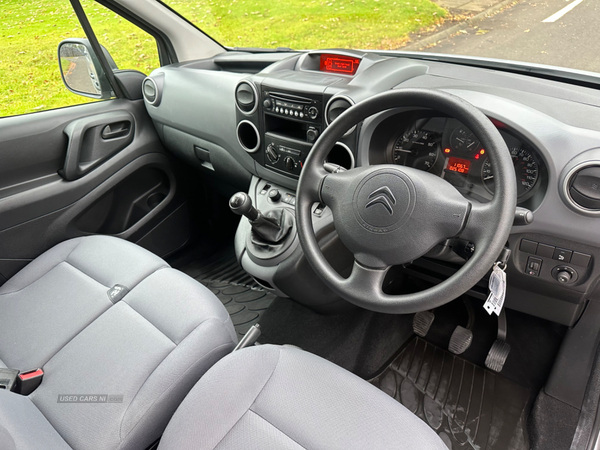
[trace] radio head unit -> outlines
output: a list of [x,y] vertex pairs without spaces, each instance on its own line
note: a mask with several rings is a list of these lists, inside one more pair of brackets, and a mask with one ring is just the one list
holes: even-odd
[[307,97],[303,97],[285,93],[268,91],[263,91],[262,94],[264,113],[276,115],[282,117],[288,117],[303,121],[314,123],[321,123],[322,117],[322,101]]

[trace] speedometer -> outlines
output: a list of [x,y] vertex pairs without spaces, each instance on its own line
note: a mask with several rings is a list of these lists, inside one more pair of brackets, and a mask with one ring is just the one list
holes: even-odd
[[[539,168],[535,157],[531,151],[522,147],[511,147],[510,151],[514,166],[517,183],[517,196],[521,197],[528,193],[534,187],[538,180],[539,174]],[[483,185],[493,194],[495,186],[493,169],[490,161],[488,158],[483,165],[482,172]]]

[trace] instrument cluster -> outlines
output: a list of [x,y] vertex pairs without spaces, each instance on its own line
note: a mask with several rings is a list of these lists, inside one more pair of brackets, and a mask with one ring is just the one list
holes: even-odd
[[[452,184],[466,196],[482,201],[490,201],[495,191],[494,169],[485,149],[471,131],[455,119],[439,117],[417,119],[392,137],[388,145],[388,163],[403,165],[434,173]],[[520,204],[534,197],[540,189],[545,171],[543,160],[533,148],[506,129],[499,129],[510,151],[513,161],[517,180],[518,198]]]

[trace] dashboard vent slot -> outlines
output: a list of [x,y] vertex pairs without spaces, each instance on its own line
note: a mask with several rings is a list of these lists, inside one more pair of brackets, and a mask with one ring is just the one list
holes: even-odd
[[251,114],[256,110],[257,104],[257,97],[258,97],[256,89],[253,85],[247,82],[241,82],[236,88],[235,92],[235,96],[236,104],[241,111],[247,114]]
[[574,203],[585,210],[600,211],[600,165],[591,165],[575,171],[569,180],[568,189],[569,195]]

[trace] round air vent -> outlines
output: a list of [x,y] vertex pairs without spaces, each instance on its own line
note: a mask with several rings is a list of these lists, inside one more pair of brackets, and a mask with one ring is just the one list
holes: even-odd
[[581,166],[574,170],[568,179],[566,188],[570,199],[576,206],[586,211],[600,212],[600,165],[596,164]]
[[235,97],[236,103],[239,109],[243,112],[247,114],[251,114],[256,110],[257,104],[257,98],[258,96],[255,87],[251,84],[247,82],[241,82],[236,88],[235,93]]
[[142,90],[143,95],[145,99],[150,105],[157,106],[160,102],[161,97],[161,93],[159,88],[159,84],[152,78],[148,77],[143,81]]
[[355,163],[354,156],[352,152],[348,146],[341,142],[337,142],[333,147],[325,161],[342,167],[347,170],[351,170],[355,167]]
[[[344,112],[354,105],[354,102],[350,98],[343,96],[338,96],[331,98],[326,107],[325,114],[325,121],[328,126]],[[356,126],[347,131],[345,135],[347,135],[353,132]]]
[[260,146],[260,136],[257,128],[254,124],[247,120],[242,120],[238,125],[237,130],[237,134],[238,140],[240,144],[247,152],[252,153],[256,152]]

